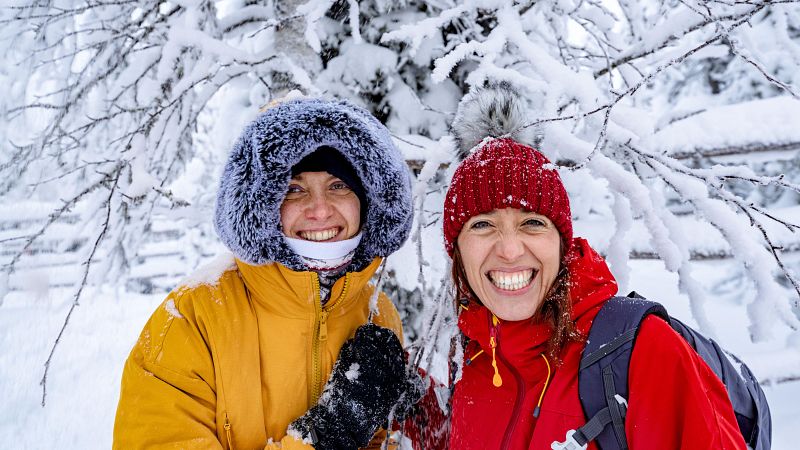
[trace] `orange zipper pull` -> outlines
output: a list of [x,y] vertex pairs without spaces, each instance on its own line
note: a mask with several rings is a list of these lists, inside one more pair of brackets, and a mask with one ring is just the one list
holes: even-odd
[[498,369],[496,358],[497,336],[497,329],[498,321],[497,317],[493,313],[492,318],[492,325],[490,328],[490,342],[492,353],[492,366],[494,370],[493,383],[494,387],[501,387],[503,382]]

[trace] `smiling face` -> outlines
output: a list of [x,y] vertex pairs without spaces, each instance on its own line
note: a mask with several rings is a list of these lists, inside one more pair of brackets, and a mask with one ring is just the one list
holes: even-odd
[[348,239],[356,235],[360,227],[360,201],[348,185],[336,177],[326,172],[302,172],[291,179],[286,196],[280,208],[282,231],[288,237],[313,241],[333,242]]
[[528,319],[534,315],[548,293],[559,271],[561,256],[561,240],[558,230],[547,217],[534,213],[512,208],[505,208],[474,216],[467,221],[457,238],[457,244],[467,281],[479,300],[494,314],[501,319],[511,321]]

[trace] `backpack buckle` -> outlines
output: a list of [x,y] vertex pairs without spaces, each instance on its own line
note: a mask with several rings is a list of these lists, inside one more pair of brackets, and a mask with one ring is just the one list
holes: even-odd
[[614,397],[617,402],[620,406],[620,410],[623,417],[624,417],[626,413],[628,408],[628,404],[626,399],[620,395],[615,393]]
[[581,445],[575,437],[576,431],[575,429],[571,429],[566,432],[566,440],[563,442],[554,441],[551,445],[551,450],[587,450],[587,443]]

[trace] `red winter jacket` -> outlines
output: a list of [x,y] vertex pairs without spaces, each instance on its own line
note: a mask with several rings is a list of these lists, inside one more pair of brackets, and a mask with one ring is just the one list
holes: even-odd
[[[459,328],[470,340],[464,352],[465,359],[472,358],[470,365],[464,365],[461,379],[456,382],[451,405],[449,448],[461,450],[478,449],[549,450],[553,441],[564,441],[567,430],[580,428],[586,421],[578,396],[578,367],[584,343],[569,343],[562,354],[562,364],[548,376],[548,364],[543,355],[550,331],[548,326],[527,321],[513,322],[499,321],[492,332],[492,315],[485,307],[473,306],[459,314]],[[688,344],[664,320],[651,316],[643,321],[630,362],[628,411],[626,418],[626,433],[631,450],[720,449],[745,449],[745,444],[741,436],[724,385]],[[580,332],[586,335],[600,306],[617,292],[617,285],[603,259],[582,239],[575,239],[572,246],[578,257],[569,265],[571,279],[570,294],[573,301],[573,317]],[[497,336],[496,361],[502,385],[494,387],[490,332]],[[542,401],[538,419],[532,415],[541,397]],[[588,449],[598,449],[593,441]],[[441,439],[437,448],[444,447]]]

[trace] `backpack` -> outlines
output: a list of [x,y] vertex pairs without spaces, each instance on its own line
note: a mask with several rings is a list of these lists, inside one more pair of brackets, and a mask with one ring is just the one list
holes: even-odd
[[748,367],[734,355],[724,350],[711,340],[667,314],[666,309],[659,303],[647,300],[633,292],[626,297],[613,297],[604,304],[593,322],[581,360],[578,378],[580,400],[588,422],[577,430],[568,430],[566,442],[554,442],[551,448],[558,450],[574,450],[585,449],[589,441],[596,440],[602,450],[628,450],[624,421],[627,408],[629,362],[639,327],[643,319],[652,313],[661,317],[692,346],[725,385],[734,410],[739,428],[749,448],[756,450],[769,450],[771,445],[771,416],[765,396],[756,379]]

